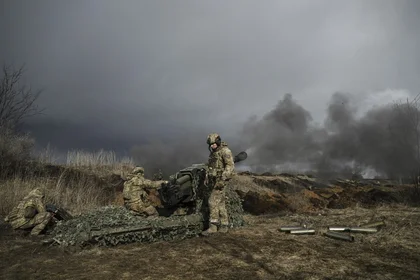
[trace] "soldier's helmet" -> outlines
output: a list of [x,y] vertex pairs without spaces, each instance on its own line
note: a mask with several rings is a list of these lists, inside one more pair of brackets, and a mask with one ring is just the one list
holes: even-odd
[[212,133],[207,136],[207,144],[209,145],[213,145],[211,144],[216,143],[219,147],[221,144],[221,138],[219,134],[215,133]]
[[142,167],[136,167],[132,170],[131,174],[136,175],[144,175],[144,168]]

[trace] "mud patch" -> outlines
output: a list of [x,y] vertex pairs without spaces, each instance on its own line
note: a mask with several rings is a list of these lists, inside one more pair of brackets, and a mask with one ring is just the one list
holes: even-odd
[[251,191],[245,192],[238,190],[237,192],[243,201],[243,208],[245,212],[256,215],[266,214],[273,213],[281,212],[287,210],[293,210],[289,205],[291,204],[285,199],[285,197],[280,194],[275,193],[271,192],[261,192]]
[[419,205],[420,198],[420,193],[419,188],[411,185],[397,185],[393,182],[388,180],[347,180],[335,179],[328,182],[315,178],[304,175],[283,175],[273,176],[248,176],[240,175],[235,180],[235,189],[242,199],[244,209],[247,213],[258,215],[279,212],[286,210],[303,213],[308,212],[312,212],[323,209],[343,209],[356,206],[357,205],[369,208],[384,204],[400,203],[415,206]]

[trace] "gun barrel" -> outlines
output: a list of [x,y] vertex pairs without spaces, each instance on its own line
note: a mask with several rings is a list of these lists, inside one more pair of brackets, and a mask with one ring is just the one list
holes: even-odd
[[336,239],[343,240],[351,242],[354,242],[354,237],[350,235],[345,234],[337,232],[329,231],[328,231],[324,234],[328,237]]
[[314,234],[315,232],[315,230],[310,228],[311,229],[301,229],[291,230],[290,233],[293,234],[300,234],[298,235],[305,234]]
[[188,175],[184,175],[182,176],[176,180],[176,184],[179,185],[181,185],[190,180],[190,176]]
[[285,227],[281,227],[280,230],[282,232],[290,232],[292,230],[306,229],[304,227],[300,226],[283,226]]
[[234,163],[237,163],[242,161],[246,159],[247,158],[247,154],[244,150],[243,152],[241,152],[235,156],[234,157]]

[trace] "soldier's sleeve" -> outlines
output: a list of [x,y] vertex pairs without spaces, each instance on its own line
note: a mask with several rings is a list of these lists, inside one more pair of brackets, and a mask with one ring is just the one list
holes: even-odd
[[223,172],[222,175],[222,179],[225,180],[230,179],[232,176],[234,172],[234,161],[232,153],[230,149],[226,147],[222,151],[222,156],[225,167]]
[[157,187],[158,181],[154,181],[147,179],[143,179],[142,184],[143,188],[149,189],[153,189]]
[[162,184],[166,182],[167,181],[161,180],[157,180],[159,181],[152,181],[151,184],[152,182],[152,186],[155,190],[156,189],[160,188]]
[[46,208],[42,200],[43,199],[36,199],[36,201],[34,201],[34,208],[36,208],[37,212],[40,213],[46,212]]

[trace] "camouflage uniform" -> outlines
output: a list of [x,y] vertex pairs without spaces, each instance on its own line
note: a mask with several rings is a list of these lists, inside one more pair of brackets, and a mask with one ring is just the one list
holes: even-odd
[[[220,226],[219,231],[226,232],[229,224],[228,215],[226,207],[226,200],[225,189],[227,181],[234,175],[234,161],[232,153],[228,147],[227,143],[221,141],[220,136],[214,133],[209,135],[208,134],[207,142],[209,147],[210,153],[208,161],[208,166],[209,170],[208,175],[208,179],[209,185],[212,190],[209,200],[210,216],[210,226],[207,232],[210,233],[218,231],[217,226],[218,224]],[[214,150],[209,146],[215,142],[219,146]]]
[[47,212],[45,206],[43,202],[44,197],[44,193],[38,187],[29,193],[9,214],[6,218],[5,221],[11,224],[13,229],[28,229],[32,228],[31,235],[39,235],[45,228],[52,219],[52,213]]
[[136,167],[127,177],[128,180],[124,183],[123,195],[124,201],[124,205],[127,209],[132,211],[136,214],[147,216],[157,216],[158,212],[148,199],[148,195],[145,189],[148,188],[158,188],[162,182],[160,181],[152,181],[144,178],[144,169],[141,167]]

